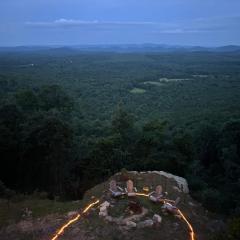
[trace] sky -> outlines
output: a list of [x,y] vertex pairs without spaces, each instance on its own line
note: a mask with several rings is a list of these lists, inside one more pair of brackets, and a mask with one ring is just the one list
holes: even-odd
[[63,45],[100,44],[129,44],[154,43],[176,45],[219,46],[226,45],[240,45],[240,0],[0,0],[0,46],[43,45]]

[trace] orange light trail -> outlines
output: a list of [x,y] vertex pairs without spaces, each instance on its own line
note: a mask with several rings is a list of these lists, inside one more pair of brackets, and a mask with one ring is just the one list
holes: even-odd
[[85,213],[95,205],[99,203],[99,200],[96,201],[90,204],[84,209],[83,213]]
[[[177,209],[178,212],[186,223],[187,224],[190,231],[191,240],[195,240],[195,234],[192,226],[189,221],[188,221],[184,215],[181,211],[180,209]],[[140,196],[149,197],[149,194],[140,193],[136,193],[137,196]],[[174,202],[173,200],[165,199],[162,201],[167,202],[171,202],[175,203]]]
[[181,211],[181,210],[178,209],[178,212],[181,216],[188,226],[190,230],[190,232],[191,240],[195,240],[195,236],[193,228],[189,221],[188,221],[184,215]]
[[[66,228],[67,228],[72,224],[80,219],[81,215],[79,213],[76,217],[70,220],[58,230],[57,231],[55,235],[51,240],[57,240],[59,236],[63,234]],[[190,223],[181,211],[180,209],[177,209],[177,211],[188,226],[188,227],[190,231],[191,240],[196,240],[195,238],[195,234],[192,226]],[[93,207],[101,201],[97,200],[96,201],[86,206],[82,213],[84,214],[85,213],[91,209]],[[137,196],[149,197],[149,194],[141,193],[136,193],[136,197]],[[174,201],[167,199],[162,200],[165,202],[174,202]]]
[[141,193],[136,193],[136,196],[140,196],[149,197],[149,194]]
[[[69,226],[75,222],[80,219],[81,215],[79,213],[76,217],[70,220],[65,224],[58,230],[53,238],[51,238],[51,240],[55,240],[59,238],[58,237],[64,233],[65,229],[69,227]],[[88,205],[83,211],[83,213],[85,213],[89,210],[94,206],[99,203],[99,200],[96,201]]]
[[69,226],[75,222],[80,218],[80,214],[78,214],[75,218],[69,221],[59,229],[55,235],[51,240],[56,240],[59,236],[63,234],[65,229]]

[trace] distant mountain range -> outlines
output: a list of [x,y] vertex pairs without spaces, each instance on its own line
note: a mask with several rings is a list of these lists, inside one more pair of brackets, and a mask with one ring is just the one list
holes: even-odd
[[191,46],[170,45],[160,44],[111,44],[109,45],[85,45],[63,46],[58,45],[46,46],[28,46],[6,47],[0,47],[0,52],[32,52],[47,51],[59,53],[64,52],[80,51],[89,52],[118,52],[122,53],[139,52],[157,52],[161,53],[176,52],[218,52],[222,53],[227,52],[240,52],[240,46],[234,45],[230,45],[218,47],[213,47]]

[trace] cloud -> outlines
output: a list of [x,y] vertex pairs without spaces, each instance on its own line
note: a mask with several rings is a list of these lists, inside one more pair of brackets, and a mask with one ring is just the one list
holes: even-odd
[[240,16],[235,16],[237,17],[225,17],[205,18],[201,18],[195,19],[190,22],[179,22],[178,26],[174,29],[165,29],[167,30],[161,29],[159,31],[159,33],[170,33],[175,34],[192,33],[223,32],[232,31],[239,32],[240,26]]
[[41,27],[48,28],[46,27],[52,28],[67,27],[76,26],[87,25],[96,24],[99,22],[97,21],[84,21],[68,19],[61,18],[54,21],[44,22],[28,22],[24,23],[28,26],[37,27]]
[[232,30],[236,30],[240,28],[240,17],[238,16],[236,17],[208,18],[203,18],[195,19],[190,22],[184,22],[184,21],[176,23],[173,22],[171,23],[144,21],[103,21],[95,20],[89,21],[69,19],[62,18],[53,21],[33,22],[30,21],[25,23],[26,26],[37,28],[79,28],[83,30],[89,30],[98,31],[96,30],[105,31],[132,30],[136,31],[157,33],[162,34],[175,34],[194,33],[215,32]]
[[25,24],[29,26],[40,27],[70,27],[75,26],[94,25],[136,25],[154,25],[158,23],[151,22],[147,22],[129,21],[100,21],[96,20],[92,21],[84,21],[80,20],[66,19],[62,18],[54,21],[46,22],[26,22]]
[[97,20],[89,21],[78,20],[68,19],[61,18],[54,21],[46,22],[26,22],[25,25],[29,27],[38,28],[62,29],[67,29],[78,28],[79,30],[96,31],[120,31],[143,32],[156,31],[169,32],[175,32],[175,29],[179,27],[178,25],[170,23],[165,23],[145,21],[101,21]]
[[240,16],[236,16],[234,17],[224,17],[206,18],[202,18],[196,19],[190,23],[187,27],[188,30],[207,31],[226,31],[231,29],[232,30],[238,30],[240,27]]

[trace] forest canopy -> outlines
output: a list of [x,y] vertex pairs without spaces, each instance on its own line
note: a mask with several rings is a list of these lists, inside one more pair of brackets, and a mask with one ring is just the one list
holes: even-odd
[[46,192],[49,198],[79,199],[87,189],[124,168],[131,170],[163,170],[188,178],[192,196],[202,202],[205,207],[214,212],[235,215],[239,214],[240,188],[240,100],[239,96],[240,80],[240,53],[214,53],[204,52],[182,53],[99,53],[74,52],[59,49],[59,51],[5,53],[0,53],[0,153],[1,157],[0,178],[0,196],[9,197],[15,193],[31,194],[35,191]]

